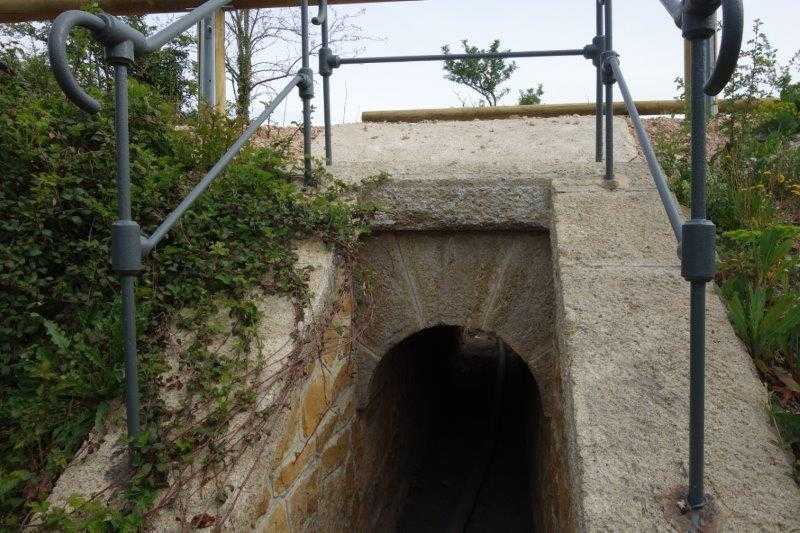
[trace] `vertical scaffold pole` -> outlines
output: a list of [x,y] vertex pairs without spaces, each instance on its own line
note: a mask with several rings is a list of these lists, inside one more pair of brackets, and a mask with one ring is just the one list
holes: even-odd
[[[323,89],[324,111],[325,142],[326,160],[326,164],[329,166],[333,164],[332,133],[331,110],[330,77],[332,75],[328,72],[323,75]],[[322,25],[322,39],[323,47],[329,50],[329,24],[326,16],[326,18]]]
[[308,0],[300,0],[301,15],[302,49],[302,66],[300,73],[304,80],[299,84],[300,95],[303,101],[303,128],[304,150],[304,181],[306,185],[311,185],[313,181],[313,173],[311,151],[311,129],[312,125],[311,108],[311,101],[314,95],[313,80],[313,72],[310,68],[309,25],[309,4]]
[[120,276],[122,307],[122,333],[126,388],[126,417],[129,440],[135,443],[140,433],[140,414],[137,357],[135,302],[135,280],[141,269],[142,254],[140,229],[138,224],[132,220],[131,197],[128,71],[134,60],[134,52],[133,45],[129,40],[107,48],[106,54],[109,62],[114,66],[115,82],[115,119],[117,182],[117,218],[112,227],[112,269]]
[[198,44],[199,56],[200,97],[205,104],[212,108],[216,106],[216,71],[215,66],[216,50],[215,39],[216,41],[215,20],[214,14],[204,18],[198,23],[200,40]]
[[327,0],[319,0],[319,15],[312,20],[313,24],[321,26],[321,45],[319,53],[319,73],[323,80],[323,104],[326,165],[333,165],[331,109],[330,94],[330,78],[333,72],[333,68],[330,61],[333,54],[330,48],[329,20]]
[[708,99],[704,89],[708,74],[707,66],[709,39],[705,37],[690,40],[692,81],[690,92],[692,149],[691,157],[692,171],[692,194],[691,219],[684,228],[683,251],[683,275],[690,283],[690,426],[689,491],[688,502],[692,512],[692,531],[700,531],[702,510],[706,502],[704,488],[705,367],[706,363],[706,284],[713,279],[715,268],[714,248],[716,231],[714,225],[707,218],[706,186],[707,168],[706,155],[707,111]]
[[[605,96],[605,107],[606,129],[605,135],[606,157],[606,166],[605,179],[610,180],[614,179],[614,126],[613,122],[614,118],[613,100],[614,94],[614,78],[612,69],[607,64],[604,68]],[[613,23],[612,0],[604,0],[604,10],[605,42],[604,51],[607,54],[613,51]]]
[[596,0],[596,36],[593,43],[596,49],[597,55],[595,59],[596,69],[596,161],[600,163],[603,159],[603,144],[604,140],[603,125],[603,118],[604,108],[603,97],[604,93],[603,72],[601,57],[601,53],[604,49],[604,0]]

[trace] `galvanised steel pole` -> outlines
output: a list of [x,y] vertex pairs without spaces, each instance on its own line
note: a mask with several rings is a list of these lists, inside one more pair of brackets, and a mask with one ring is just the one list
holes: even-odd
[[112,240],[111,261],[113,271],[119,275],[121,287],[122,313],[121,319],[126,388],[126,422],[130,441],[134,444],[140,434],[140,406],[138,377],[135,309],[135,280],[142,270],[143,241],[139,225],[132,219],[131,196],[128,74],[137,53],[146,54],[158,49],[178,34],[188,29],[217,9],[227,4],[232,0],[211,0],[149,38],[118,19],[105,14],[96,15],[79,11],[64,12],[54,20],[48,39],[48,53],[56,80],[68,98],[88,113],[97,113],[102,105],[82,89],[71,72],[66,50],[70,31],[77,26],[87,28],[105,47],[107,62],[114,67],[115,97],[115,126],[116,142],[115,155],[117,170],[117,219],[112,226]]
[[112,230],[112,264],[114,269],[120,276],[122,295],[122,328],[125,369],[126,391],[126,412],[128,435],[131,442],[136,441],[140,433],[139,397],[135,311],[135,279],[141,268],[141,241],[139,227],[132,219],[130,166],[128,69],[133,63],[133,46],[129,41],[109,48],[108,54],[109,60],[114,65],[115,75],[115,107],[116,153],[117,177],[117,209],[118,219],[114,224]]
[[[332,135],[331,105],[330,82],[331,73],[323,74],[323,89],[324,111],[325,142],[326,160],[326,164],[329,166],[333,164]],[[329,27],[327,17],[322,26],[322,34],[323,46],[328,47],[329,39]]]
[[[605,93],[605,107],[606,129],[605,135],[606,155],[606,165],[605,180],[611,180],[614,178],[614,127],[613,123],[614,115],[613,103],[614,87],[613,71],[609,66],[605,66],[604,71]],[[612,0],[604,0],[605,45],[604,49],[607,54],[613,51],[613,23]]]
[[600,60],[603,49],[604,31],[604,0],[596,0],[596,36],[593,43],[596,49],[596,57],[595,61],[596,69],[596,161],[600,163],[603,159],[603,144],[604,140],[603,127],[603,89],[604,91],[602,61]]
[[370,57],[360,57],[342,58],[337,56],[332,60],[336,68],[342,65],[356,65],[390,63],[421,62],[431,62],[451,60],[523,58],[550,57],[582,56],[586,57],[587,47],[579,49],[569,49],[508,52],[499,52],[493,53],[489,52],[468,54],[447,54],[413,55]]
[[303,101],[303,127],[304,149],[304,181],[306,185],[310,185],[313,180],[313,174],[311,154],[311,128],[312,124],[311,111],[311,100],[314,96],[313,81],[313,72],[310,68],[309,49],[309,4],[308,0],[300,0],[301,11],[302,51],[302,67],[300,72],[303,77],[303,81],[300,87],[300,94]]
[[[700,276],[690,276],[690,417],[689,504],[692,510],[692,523],[696,531],[700,526],[700,513],[705,503],[704,484],[705,360],[706,340],[705,336],[706,294],[707,280]],[[706,124],[707,116],[706,111],[708,100],[704,90],[708,72],[706,65],[709,42],[707,38],[691,40],[692,82],[691,90],[692,142],[692,202],[691,209],[692,223],[697,227],[705,229],[706,236],[709,230],[713,232],[713,225],[707,220],[706,195]]]
[[332,137],[331,105],[330,96],[330,79],[333,69],[330,63],[330,58],[332,54],[330,47],[328,8],[327,0],[320,0],[319,5],[319,15],[312,20],[313,23],[321,26],[321,46],[319,54],[319,73],[322,77],[323,81],[323,106],[326,165],[331,166],[333,162]]
[[[704,78],[706,80],[710,78],[715,67],[717,51],[717,31],[718,19],[716,13],[715,13],[710,17],[715,30],[706,47],[706,74]],[[706,94],[707,103],[706,108],[706,116],[710,119],[716,114],[716,97],[713,95]]]
[[215,19],[213,15],[209,15],[201,20],[199,24],[200,32],[200,43],[199,47],[200,59],[199,65],[200,79],[200,94],[203,101],[210,107],[216,106],[215,61]]
[[[716,272],[716,227],[707,217],[706,189],[707,167],[707,148],[706,144],[708,95],[716,95],[723,89],[735,71],[740,51],[743,29],[743,8],[741,0],[684,0],[681,24],[684,36],[691,46],[690,55],[692,83],[690,88],[692,191],[691,219],[683,226],[682,253],[682,275],[690,284],[690,361],[689,480],[688,503],[691,510],[692,532],[700,532],[703,525],[702,512],[707,503],[704,491],[705,399],[706,375],[706,285],[714,279]],[[713,15],[721,4],[724,12],[723,44],[719,59],[709,79],[709,40],[716,32],[716,22]]]

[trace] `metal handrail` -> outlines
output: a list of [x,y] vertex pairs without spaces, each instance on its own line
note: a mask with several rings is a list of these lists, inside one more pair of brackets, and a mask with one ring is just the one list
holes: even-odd
[[174,226],[180,218],[205,191],[221,173],[225,171],[241,150],[269,117],[273,114],[275,110],[302,81],[302,76],[297,75],[278,94],[257,119],[253,121],[239,138],[226,152],[222,157],[174,210],[170,213],[149,238],[143,239],[142,243],[143,255],[148,255],[159,243]]
[[588,53],[585,47],[581,49],[545,50],[537,51],[501,52],[492,53],[454,54],[409,55],[395,56],[367,57],[339,58],[335,59],[337,67],[343,65],[390,63],[417,62],[425,62],[474,59],[504,59],[573,56],[584,56]]
[[319,15],[311,20],[313,24],[321,26],[321,46],[319,52],[319,73],[323,81],[323,100],[324,130],[326,161],[327,166],[333,165],[332,144],[331,117],[330,82],[330,78],[333,72],[332,67],[329,63],[329,58],[333,55],[330,48],[329,21],[328,4],[327,0],[319,0]]
[[[582,56],[593,61],[597,77],[596,113],[597,161],[602,161],[605,147],[606,181],[614,178],[613,87],[617,82],[653,179],[680,247],[682,276],[691,283],[690,320],[690,443],[688,504],[692,512],[692,529],[701,530],[701,512],[706,503],[703,485],[705,387],[705,311],[706,285],[715,278],[715,229],[706,214],[706,97],[720,93],[735,71],[741,46],[744,21],[742,0],[659,0],[692,45],[692,80],[705,80],[710,37],[716,30],[714,15],[721,6],[724,14],[722,45],[715,69],[708,82],[691,84],[692,162],[692,219],[684,220],[638,112],[613,47],[612,0],[596,0],[596,34],[592,43],[581,49],[463,54],[444,54],[356,58],[339,58],[330,49],[328,0],[319,0],[319,12],[312,22],[321,26],[322,41],[319,53],[319,73],[323,80],[326,163],[333,164],[330,104],[330,79],[335,69],[343,65],[448,60],[570,56]],[[48,48],[55,77],[67,96],[86,112],[98,112],[101,105],[80,87],[69,69],[65,43],[73,27],[84,26],[106,47],[107,59],[115,71],[118,218],[112,232],[112,264],[121,279],[128,435],[133,440],[139,435],[139,407],[136,350],[134,279],[142,271],[141,261],[168,233],[182,216],[230,164],[237,154],[296,86],[303,101],[304,163],[306,183],[311,179],[311,100],[314,96],[313,73],[309,65],[309,0],[298,0],[301,11],[302,41],[302,68],[148,239],[142,237],[138,224],[132,220],[128,118],[128,71],[136,56],[152,52],[232,0],[211,0],[148,39],[116,17],[68,10],[57,18],[52,28]]]
[[[596,69],[596,91],[595,114],[596,162],[603,162],[603,157],[604,136],[603,127],[604,104],[603,99],[605,87],[603,81],[603,67],[600,54],[595,54],[593,58],[593,63]],[[600,50],[604,48],[605,38],[604,0],[596,0],[596,34],[593,40],[594,49]]]
[[630,118],[632,122],[651,174],[661,199],[676,239],[680,243],[682,239],[682,228],[685,222],[680,210],[679,204],[669,188],[668,180],[657,157],[651,141],[647,133],[626,81],[622,73],[618,55],[612,53],[606,61],[612,68]]
[[94,15],[86,12],[74,10],[64,12],[55,19],[48,39],[48,50],[55,78],[68,98],[83,110],[92,113],[100,112],[101,104],[85,92],[76,81],[69,66],[66,53],[66,41],[72,29],[79,26],[89,29],[97,40],[109,48],[120,46],[125,48],[123,57],[120,50],[113,52],[111,57],[133,61],[134,55],[140,56],[154,52],[216,10],[232,2],[232,0],[210,0],[149,38],[118,18],[107,14]]
[[[593,61],[597,66],[599,72],[601,54],[604,48],[604,39],[597,38],[590,44],[578,49],[564,49],[546,50],[467,53],[454,54],[450,53],[435,54],[343,58],[332,53],[328,45],[328,39],[326,22],[323,26],[322,46],[319,53],[320,71],[323,78],[323,83],[325,123],[325,148],[327,165],[332,165],[333,161],[330,109],[330,92],[329,79],[335,69],[348,65],[443,61],[477,59],[502,59],[525,58],[563,57],[575,57],[580,56]],[[598,92],[597,116],[598,162],[602,158],[600,147],[602,136],[601,126],[603,109],[599,99],[602,93]],[[599,5],[612,2],[610,0],[597,0]]]
[[232,0],[209,0],[200,6],[152,36],[147,37],[118,18],[104,13],[97,15],[75,10],[64,12],[54,21],[48,41],[48,49],[55,78],[68,98],[85,111],[96,114],[101,108],[101,104],[85,92],[77,82],[70,68],[66,51],[66,43],[72,29],[79,26],[90,30],[95,39],[106,47],[106,61],[114,67],[117,186],[117,219],[112,228],[112,268],[119,276],[122,289],[122,317],[126,388],[126,418],[129,439],[135,442],[140,432],[140,409],[137,362],[134,283],[142,268],[142,261],[164,238],[186,212],[231,163],[257,131],[294,88],[298,88],[304,105],[304,130],[305,178],[307,183],[311,177],[311,113],[310,100],[313,96],[313,73],[309,66],[308,0],[300,0],[303,23],[303,67],[211,169],[148,238],[143,237],[139,225],[132,219],[131,198],[128,73],[136,57],[153,52],[223,6],[230,4]]
[[[674,0],[660,0],[691,44],[691,81],[689,91],[691,130],[692,199],[691,204],[691,219],[683,223],[680,239],[681,243],[682,275],[690,284],[690,308],[689,327],[690,331],[689,410],[689,485],[687,501],[691,514],[691,531],[701,531],[703,524],[702,513],[707,504],[707,497],[704,491],[706,362],[706,285],[714,279],[716,272],[716,227],[707,217],[706,181],[707,175],[707,95],[716,95],[725,87],[735,72],[742,44],[744,21],[742,0],[685,0],[679,3]],[[723,35],[719,57],[710,78],[706,80],[709,55],[709,39],[717,29],[714,15],[721,5],[723,12]],[[624,84],[618,61],[615,57],[609,56],[607,63]],[[668,213],[672,204],[662,197]]]

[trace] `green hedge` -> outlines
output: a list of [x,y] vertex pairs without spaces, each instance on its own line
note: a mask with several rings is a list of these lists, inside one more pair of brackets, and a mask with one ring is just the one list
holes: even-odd
[[[113,117],[108,110],[91,117],[65,101],[41,56],[19,60],[9,57],[13,74],[0,75],[0,391],[0,529],[19,527],[33,502],[45,499],[56,479],[92,427],[101,423],[110,403],[122,396],[123,374],[120,345],[119,286],[109,264],[110,226],[116,216]],[[357,239],[361,231],[356,209],[339,201],[333,193],[308,194],[295,183],[291,160],[274,148],[248,149],[151,256],[137,286],[139,343],[144,396],[161,369],[162,327],[184,308],[203,310],[212,297],[223,295],[238,299],[270,274],[275,280],[272,288],[303,300],[305,287],[302,275],[294,270],[293,240],[314,235],[346,245]],[[131,82],[131,140],[134,216],[148,233],[161,221],[242,129],[237,124],[213,114],[187,119],[163,96],[144,83]],[[114,109],[105,93],[97,91],[108,109]]]

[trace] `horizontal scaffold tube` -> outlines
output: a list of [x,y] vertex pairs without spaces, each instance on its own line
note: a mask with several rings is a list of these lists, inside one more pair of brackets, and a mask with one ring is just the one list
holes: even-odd
[[451,60],[478,59],[501,59],[547,57],[578,56],[583,56],[585,53],[585,49],[566,49],[562,50],[553,50],[531,51],[486,53],[464,54],[448,54],[416,55],[352,58],[340,58],[340,65],[353,64],[367,64],[413,62],[440,61]]
[[[367,111],[362,114],[362,122],[418,122],[436,120],[466,121],[484,119],[499,119],[515,117],[554,117],[568,115],[594,116],[597,106],[593,103],[570,103],[561,104],[455,108],[445,108]],[[674,100],[635,101],[640,116],[653,115],[679,115],[685,112],[684,102]],[[747,104],[740,101],[735,102],[724,100],[718,102],[721,113]],[[614,107],[614,115],[627,115],[627,109],[624,102],[615,102]]]
[[[51,20],[64,11],[83,8],[87,0],[0,0],[0,23],[40,20]],[[131,15],[140,14],[177,12],[189,10],[198,7],[204,0],[99,0],[100,7],[106,12],[118,15]],[[235,8],[259,8],[294,7],[298,4],[296,0],[234,0],[231,5]],[[366,0],[328,0],[330,5],[365,3]],[[401,1],[399,0],[368,0],[370,2]],[[318,3],[312,0],[311,4]]]
[[651,141],[645,129],[627,84],[622,73],[617,55],[610,55],[606,60],[613,70],[615,79],[618,83],[627,109],[646,159],[650,171],[676,238],[678,242],[682,242],[682,237],[684,220],[678,204],[669,188],[668,180],[659,162]]

